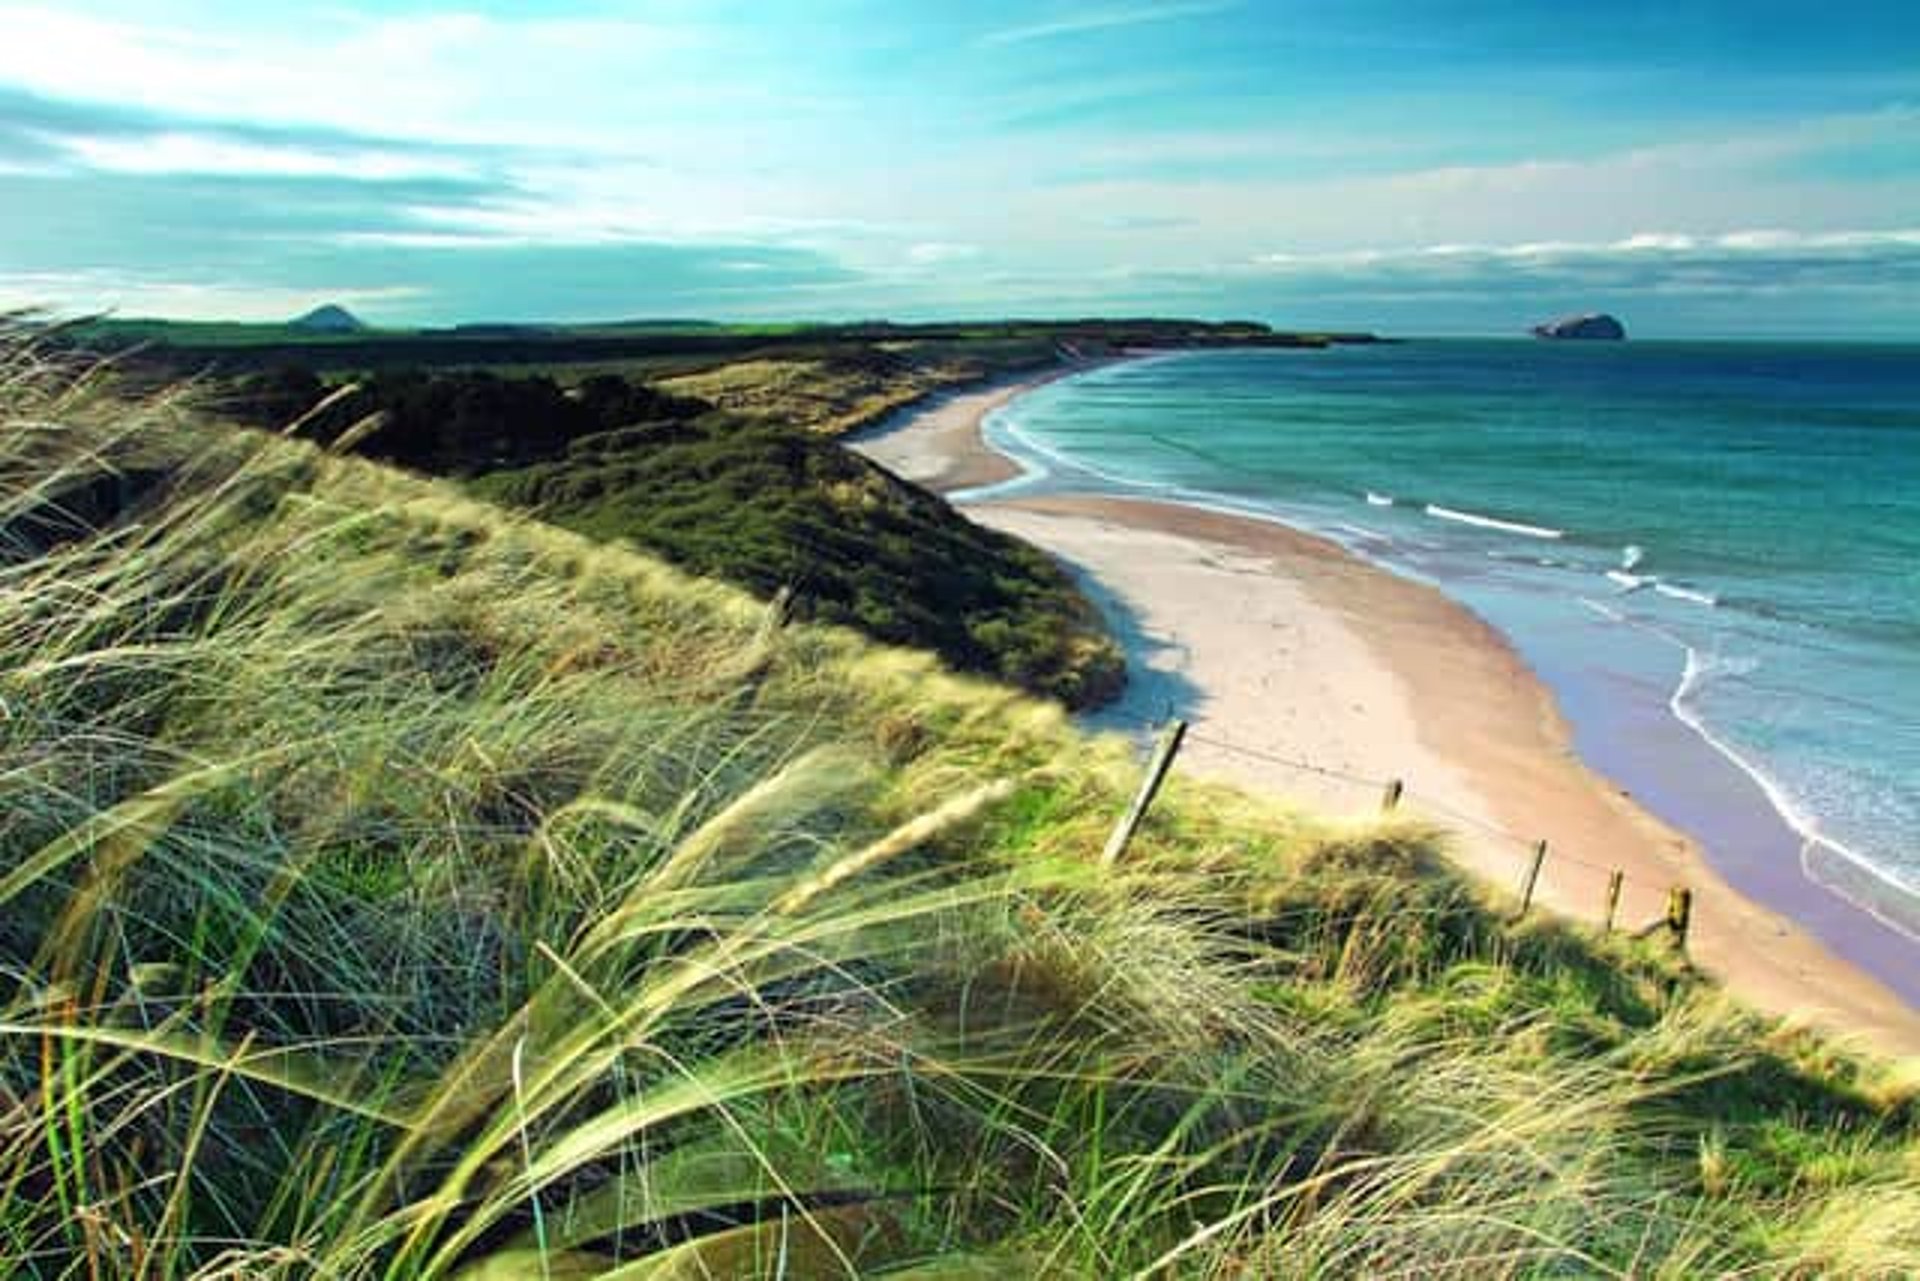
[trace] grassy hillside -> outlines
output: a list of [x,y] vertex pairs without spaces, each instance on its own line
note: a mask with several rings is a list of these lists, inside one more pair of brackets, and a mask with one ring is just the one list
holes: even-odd
[[1068,574],[1026,544],[969,523],[946,503],[800,425],[716,411],[706,402],[603,374],[564,391],[547,378],[500,378],[488,372],[381,374],[326,400],[311,372],[291,371],[247,384],[227,408],[262,425],[298,422],[302,433],[422,470],[467,478],[475,493],[605,541],[627,539],[697,573],[723,578],[790,608],[797,618],[853,626],[878,640],[931,649],[959,670],[989,674],[1078,708],[1111,698],[1124,683],[1124,657]]
[[[995,368],[976,359],[931,359],[923,352],[880,349],[854,354],[836,353],[814,357],[801,353],[739,361],[662,380],[664,389],[701,399],[725,410],[767,422],[793,425],[827,436],[841,435],[874,422],[941,389],[978,380]],[[1053,364],[1052,348],[1023,349],[1009,364],[1016,368]]]
[[1439,866],[1440,833],[1407,823],[1333,825],[1176,779],[1121,869],[1093,865],[1137,768],[1120,744],[1081,738],[1058,710],[836,630],[787,624],[743,593],[491,508],[450,487],[288,441],[212,430],[181,404],[121,402],[0,337],[0,924],[0,1271],[43,1276],[725,1276],[1910,1275],[1920,1270],[1920,1125],[1913,1084],[1741,1013],[1665,955],[1537,922],[1516,928]]
[[940,498],[901,481],[844,448],[773,425],[709,413],[693,419],[641,425],[581,439],[554,462],[490,473],[472,484],[476,494],[604,541],[631,540],[694,572],[737,582],[767,600],[786,592],[801,619],[852,626],[880,641],[931,649],[960,671],[988,674],[1077,708],[1110,700],[1124,683],[1124,656],[1106,635],[1098,613],[1061,569],[1035,548],[967,521]]

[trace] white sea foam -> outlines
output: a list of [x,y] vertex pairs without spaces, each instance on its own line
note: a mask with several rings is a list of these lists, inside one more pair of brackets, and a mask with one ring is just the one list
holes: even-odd
[[1649,585],[1653,580],[1647,577],[1633,574],[1623,570],[1607,570],[1604,575],[1619,586],[1623,594],[1639,590]]
[[1062,471],[1091,475],[1119,489],[1163,493],[1175,492],[1179,487],[1171,483],[1145,481],[1105,471],[1039,442],[1023,430],[1018,422],[1002,408],[987,415],[982,421],[983,433],[991,446],[1021,469],[1021,475],[1003,482],[956,491],[947,496],[949,501],[959,504],[992,500],[1015,494]]
[[1394,507],[1395,501],[1392,496],[1381,494],[1368,490],[1365,495],[1365,500],[1369,505],[1379,507]]
[[1644,558],[1644,549],[1637,544],[1629,544],[1623,549],[1620,569],[1630,571],[1636,568]]
[[1685,659],[1682,676],[1668,703],[1672,714],[1755,783],[1786,824],[1802,841],[1799,856],[1803,874],[1904,936],[1920,941],[1920,935],[1907,923],[1891,918],[1882,907],[1818,876],[1808,857],[1816,847],[1826,850],[1902,897],[1911,898],[1919,892],[1847,845],[1824,834],[1815,818],[1805,812],[1779,781],[1741,751],[1714,731],[1688,700],[1712,674],[1743,675],[1757,669],[1757,661],[1705,657],[1666,632],[1653,629],[1668,640],[1684,645]]
[[[992,450],[1014,464],[1021,474],[1007,480],[954,491],[945,496],[955,504],[988,500],[1025,489],[1048,478],[1053,470],[1041,459],[1049,452],[1037,448],[1021,433],[1003,407],[989,412],[980,420],[980,434]],[[1008,440],[1017,441],[1020,447],[1009,447]]]
[[1587,597],[1582,596],[1576,598],[1580,604],[1608,621],[1617,623],[1625,620],[1625,616],[1618,611],[1600,602]]
[[1458,523],[1541,539],[1556,540],[1564,537],[1563,530],[1508,521],[1492,517],[1445,507],[1429,503],[1423,508],[1429,516]]
[[1709,593],[1656,580],[1652,582],[1653,589],[1662,595],[1711,608],[1717,606],[1718,598]]
[[1029,435],[1013,419],[1002,419],[992,424],[1000,428],[1008,440],[1017,444],[1016,462],[1027,463],[1035,455],[1053,466],[1039,467],[1041,475],[1051,474],[1056,469],[1081,472],[1127,489],[1169,490],[1175,487],[1164,483],[1148,482],[1106,471],[1039,442]]

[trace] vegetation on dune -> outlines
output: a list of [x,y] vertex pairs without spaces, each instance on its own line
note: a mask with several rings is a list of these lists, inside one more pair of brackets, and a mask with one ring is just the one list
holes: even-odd
[[250,381],[228,404],[233,413],[262,424],[299,422],[303,433],[422,470],[469,478],[476,493],[604,541],[626,538],[689,569],[739,584],[767,599],[783,596],[798,618],[854,627],[881,641],[931,649],[959,670],[989,674],[1078,708],[1111,698],[1124,682],[1124,659],[1094,609],[1063,570],[1025,543],[971,524],[938,497],[896,479],[863,458],[791,425],[717,412],[704,402],[610,376],[596,376],[569,390],[546,378],[506,379],[489,374],[382,374],[310,414],[325,392],[311,372],[292,370]]
[[1058,709],[841,632],[790,624],[738,591],[492,508],[449,486],[259,434],[218,432],[172,401],[122,404],[7,334],[0,437],[0,1271],[26,1276],[729,1276],[1910,1275],[1920,1270],[1920,1117],[1912,1085],[1740,1012],[1664,955],[1540,922],[1514,927],[1438,865],[1436,832],[1407,822],[1335,826],[1176,780],[1117,873],[1095,872],[1098,846],[1135,778],[1123,744],[1081,738]]
[[710,414],[694,420],[638,426],[578,441],[560,461],[484,476],[474,492],[602,540],[628,538],[697,573],[727,578],[766,596],[789,590],[801,618],[855,627],[880,641],[931,649],[959,670],[988,674],[1078,708],[1111,699],[1124,682],[1124,658],[1090,605],[1060,567],[1031,546],[964,520],[944,500],[898,480],[850,451],[775,427]]
[[[931,361],[900,351],[873,349],[810,358],[804,353],[782,358],[739,361],[665,380],[662,386],[740,415],[831,436],[841,435],[872,423],[941,389],[978,380],[985,372],[980,363]],[[1051,362],[1051,351],[1032,352],[1033,366]]]
[[287,429],[376,458],[440,475],[466,478],[561,457],[575,441],[634,424],[699,417],[712,409],[707,403],[613,376],[594,377],[569,390],[547,377],[508,378],[484,370],[439,375],[416,370],[382,372],[357,383],[331,389],[306,367],[290,366],[244,380],[223,399],[223,408],[234,417],[261,427]]

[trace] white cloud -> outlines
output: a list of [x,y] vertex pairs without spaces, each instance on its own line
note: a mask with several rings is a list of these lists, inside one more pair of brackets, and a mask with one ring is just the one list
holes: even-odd
[[1646,251],[1684,251],[1694,248],[1698,241],[1693,237],[1685,234],[1649,232],[1637,234],[1616,242],[1610,247],[1623,252]]
[[[1131,218],[1178,229],[1155,236],[1150,252],[1164,267],[1185,269],[1241,251],[1249,258],[1278,250],[1298,256],[1443,246],[1498,245],[1517,255],[1551,256],[1569,245],[1632,243],[1633,250],[1649,254],[1676,250],[1684,237],[1704,241],[1730,229],[1763,246],[1772,228],[1806,236],[1882,224],[1891,211],[1920,210],[1920,169],[1877,174],[1871,181],[1832,181],[1821,172],[1843,163],[1851,147],[1882,147],[1920,134],[1920,108],[1829,116],[1719,137],[1620,149],[1589,156],[1541,156],[1505,163],[1440,165],[1387,172],[1330,172],[1301,176],[1281,164],[1223,175],[1108,178],[1013,191],[991,210],[994,221],[1061,229],[1085,224],[1085,210],[1125,211]],[[1149,253],[1139,237],[1120,243],[1117,232],[1059,244],[1058,254],[1088,263],[1108,260],[1115,252]],[[953,238],[986,241],[985,231],[961,224],[950,229]]]
[[1448,244],[1402,248],[1376,248],[1308,253],[1279,251],[1257,254],[1252,261],[1258,266],[1284,271],[1315,271],[1392,266],[1415,269],[1444,260],[1521,265],[1605,260],[1638,261],[1660,257],[1678,262],[1729,257],[1800,254],[1840,259],[1887,251],[1920,250],[1920,229],[1802,232],[1778,230],[1746,230],[1699,236],[1660,232],[1642,232],[1618,240],[1582,242],[1566,241],[1507,244]]
[[907,260],[917,266],[934,266],[964,261],[976,258],[982,253],[977,245],[933,241],[913,244],[906,252]]
[[128,317],[200,318],[258,322],[284,321],[325,302],[338,302],[376,321],[385,307],[400,312],[421,295],[419,290],[406,287],[344,287],[326,290],[272,287],[245,280],[184,280],[112,270],[50,273],[17,272],[0,274],[0,309],[42,308],[73,314],[93,314],[105,311]]
[[85,167],[110,172],[145,174],[255,175],[291,177],[335,177],[362,180],[432,177],[454,178],[472,176],[473,168],[446,155],[416,150],[388,150],[371,147],[329,149],[242,141],[205,133],[166,131],[152,134],[121,136],[40,135]]
[[979,43],[986,45],[1009,45],[1203,16],[1221,13],[1237,6],[1237,0],[1195,0],[1189,3],[1163,3],[1130,7],[1085,10],[1055,19],[992,31],[980,37]]
[[610,138],[606,110],[623,114],[637,105],[672,60],[697,42],[696,28],[609,20],[498,20],[469,13],[377,18],[331,10],[275,23],[272,7],[261,10],[261,25],[114,21],[36,5],[0,4],[0,81],[51,97],[129,104],[164,113],[203,118],[329,126],[371,134],[496,143],[520,139],[554,147],[580,136]]

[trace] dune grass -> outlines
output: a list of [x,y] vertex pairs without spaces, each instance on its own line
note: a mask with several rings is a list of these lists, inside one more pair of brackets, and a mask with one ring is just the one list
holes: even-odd
[[670,379],[662,385],[677,393],[692,396],[734,413],[771,420],[827,435],[839,435],[870,423],[945,386],[963,383],[976,373],[964,366],[916,365],[902,355],[888,361],[889,352],[876,351],[859,360],[845,358],[744,360]]
[[791,625],[745,595],[365,462],[203,424],[187,397],[119,401],[106,374],[40,358],[25,333],[0,332],[0,1271],[29,1276],[734,1276],[1909,1275],[1920,1269],[1920,1146],[1913,1081],[1741,1012],[1666,955],[1543,922],[1514,927],[1441,864],[1442,833],[1407,822],[1341,826],[1177,779],[1117,874],[1096,875],[1094,855],[1134,776],[1124,745],[1081,738],[1056,708],[835,630]]

